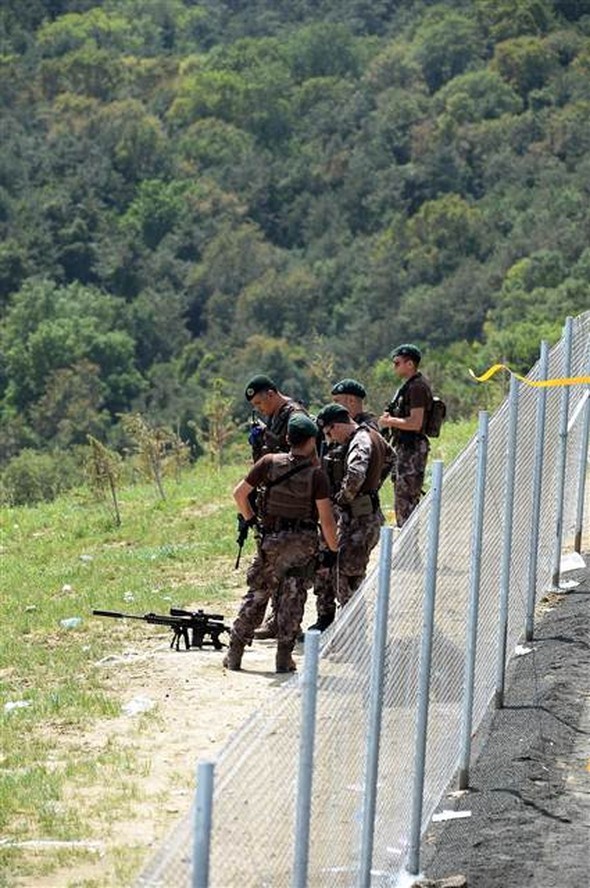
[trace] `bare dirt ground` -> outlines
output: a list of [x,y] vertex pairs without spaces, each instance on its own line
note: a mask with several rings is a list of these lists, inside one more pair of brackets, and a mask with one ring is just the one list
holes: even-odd
[[[274,642],[257,642],[245,655],[243,672],[231,673],[222,667],[223,652],[209,648],[176,651],[169,648],[169,635],[147,624],[137,631],[144,633],[137,642],[99,664],[106,687],[121,704],[120,717],[96,722],[85,733],[65,734],[56,739],[56,759],[62,761],[69,743],[94,760],[109,747],[131,752],[135,762],[129,775],[133,790],[132,803],[106,813],[102,822],[92,824],[92,835],[80,843],[29,843],[26,856],[41,858],[60,850],[61,867],[49,875],[30,877],[17,874],[12,885],[22,888],[87,888],[129,888],[134,880],[129,867],[120,867],[122,859],[136,863],[136,872],[149,859],[172,826],[188,809],[193,793],[197,761],[214,756],[271,689],[289,679],[288,675],[277,675],[274,670]],[[231,625],[240,601],[231,608],[225,607],[225,623]],[[101,792],[101,787],[92,789],[87,799],[95,803]],[[302,649],[295,652],[296,661],[302,660]]]
[[470,888],[580,888],[589,884],[590,860],[590,595],[590,569],[567,574],[581,585],[566,594],[548,594],[545,612],[537,624],[531,653],[514,660],[510,669],[504,708],[491,713],[481,730],[479,757],[470,771],[470,791],[458,796],[450,790],[439,809],[471,813],[465,818],[434,823],[427,835],[423,857],[423,870],[430,880],[419,884],[439,884],[447,877],[462,874]]

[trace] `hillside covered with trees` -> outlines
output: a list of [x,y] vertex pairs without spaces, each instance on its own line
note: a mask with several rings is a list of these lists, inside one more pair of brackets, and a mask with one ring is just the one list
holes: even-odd
[[248,416],[242,386],[250,374],[263,370],[311,406],[327,401],[330,380],[351,374],[365,380],[377,409],[393,387],[387,356],[393,344],[409,339],[425,349],[425,368],[455,417],[471,415],[486,394],[469,383],[466,370],[503,360],[524,371],[536,360],[540,338],[558,339],[564,318],[590,306],[590,0],[421,0],[28,0],[4,0],[0,12],[1,117],[0,200],[0,466],[29,451],[64,452],[85,444],[88,433],[118,448],[123,444],[120,415],[135,411],[179,431],[199,451],[214,412],[227,406],[237,424]]

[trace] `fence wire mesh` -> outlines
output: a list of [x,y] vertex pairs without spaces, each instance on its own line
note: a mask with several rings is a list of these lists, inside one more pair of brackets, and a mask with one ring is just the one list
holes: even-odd
[[[312,888],[345,888],[357,884],[360,858],[364,777],[369,710],[373,623],[376,604],[378,571],[373,567],[360,590],[321,639],[308,880]],[[276,690],[229,741],[216,760],[209,884],[215,888],[281,888],[292,882],[301,696],[297,675]],[[393,885],[407,858],[412,803],[413,769],[430,500],[428,495],[394,539],[391,562],[391,587],[371,885]],[[422,826],[424,830],[458,766],[470,587],[470,556],[478,443],[475,437],[445,473],[442,494]],[[562,388],[547,388],[541,508],[533,510],[533,487],[538,389],[521,383],[518,393],[518,420],[510,565],[507,649],[509,656],[525,629],[529,556],[533,521],[538,527],[537,594],[549,589],[555,552]],[[489,429],[476,662],[472,727],[477,729],[494,694],[499,646],[499,601],[505,540],[509,403],[505,402],[490,420]],[[191,885],[192,815],[191,809],[145,868],[136,885],[156,888]],[[575,531],[577,489],[583,440],[582,407],[590,392],[587,385],[570,386],[562,541],[567,547]],[[590,312],[573,320],[571,376],[587,375],[590,359]],[[564,338],[549,353],[549,379],[566,375]],[[533,380],[540,378],[537,364],[528,376]]]

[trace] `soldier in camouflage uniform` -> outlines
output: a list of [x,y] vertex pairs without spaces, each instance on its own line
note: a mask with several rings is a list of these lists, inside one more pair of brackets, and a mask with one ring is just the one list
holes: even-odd
[[404,381],[387,409],[379,418],[379,426],[390,433],[395,452],[395,461],[392,473],[394,492],[396,523],[401,528],[418,504],[423,492],[424,478],[429,449],[429,440],[423,432],[429,412],[432,407],[432,391],[428,382],[418,370],[422,352],[413,344],[402,344],[391,353],[395,373]]
[[[253,415],[249,437],[254,463],[267,453],[288,452],[287,428],[290,417],[297,412],[308,413],[301,404],[280,392],[272,379],[266,375],[260,374],[253,377],[248,383],[245,390],[245,396],[253,408]],[[275,614],[276,603],[274,595],[271,601],[270,613],[263,627],[256,632],[255,637],[259,639],[268,639],[277,637],[277,630]],[[266,419],[266,423],[255,417],[255,413],[262,414]]]
[[[230,670],[239,671],[245,646],[251,644],[256,629],[262,621],[267,603],[272,594],[281,586],[276,612],[277,632],[276,672],[291,672],[296,668],[291,655],[300,629],[305,604],[306,588],[313,579],[308,567],[315,561],[319,544],[318,521],[325,541],[331,553],[337,551],[336,525],[329,494],[328,480],[317,459],[316,444],[318,428],[311,418],[301,413],[294,413],[288,422],[288,436],[291,446],[288,454],[269,454],[262,457],[233,491],[241,516],[251,526],[258,525],[261,537],[257,553],[247,573],[248,590],[232,628],[228,654],[223,665]],[[260,512],[257,517],[251,507],[251,491],[262,488]],[[307,572],[309,577],[292,582],[290,577]]]
[[371,551],[377,543],[384,518],[380,506],[378,491],[391,469],[393,454],[391,447],[378,432],[368,426],[356,424],[344,406],[334,403],[325,406],[318,415],[317,422],[328,440],[340,445],[337,461],[340,465],[332,467],[333,489],[333,500],[337,517],[339,551],[338,564],[332,567],[324,580],[332,585],[333,594],[340,606],[344,606],[350,599],[365,577]]
[[[364,425],[379,431],[376,415],[364,410],[364,400],[366,396],[366,388],[358,381],[351,378],[344,378],[333,385],[331,391],[332,397],[334,402],[346,408],[355,422],[359,425]],[[335,617],[336,609],[336,603],[335,592],[332,573],[321,567],[317,572],[314,581],[314,593],[316,597],[316,608],[317,618],[315,623],[307,628],[323,631],[330,626]],[[324,467],[338,464],[343,447],[335,442],[328,444],[324,441],[322,449],[322,454],[324,458]],[[338,489],[334,489],[330,492],[335,495]]]
[[[260,374],[252,378],[248,383],[245,390],[245,397],[254,409],[249,438],[254,463],[267,453],[288,452],[289,446],[287,439],[287,427],[290,416],[295,412],[307,413],[303,405],[280,392],[272,379],[265,375]],[[262,414],[266,419],[266,423],[255,417],[255,413]]]

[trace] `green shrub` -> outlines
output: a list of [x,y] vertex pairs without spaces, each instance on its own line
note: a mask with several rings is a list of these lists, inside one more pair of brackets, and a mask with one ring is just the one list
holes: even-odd
[[0,477],[0,502],[7,505],[27,505],[42,501],[50,501],[63,492],[83,482],[78,458],[72,451],[62,451],[42,452],[25,449],[9,462]]

